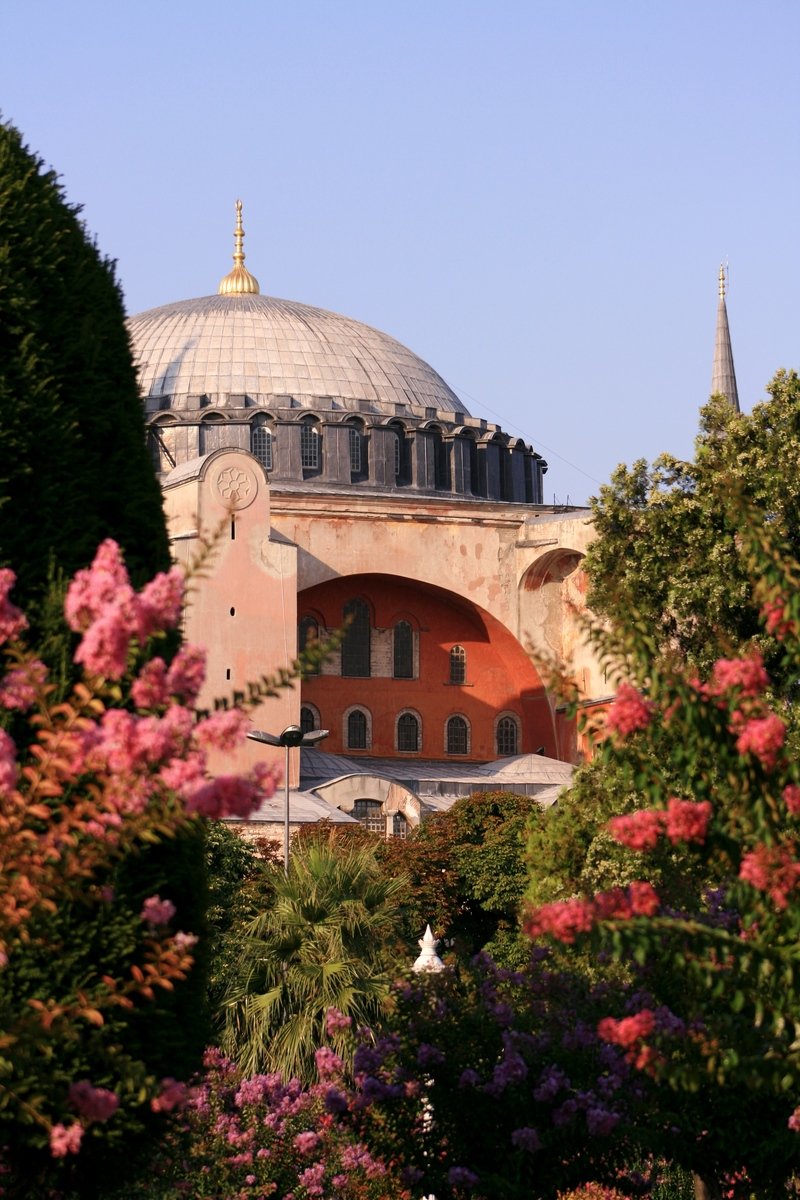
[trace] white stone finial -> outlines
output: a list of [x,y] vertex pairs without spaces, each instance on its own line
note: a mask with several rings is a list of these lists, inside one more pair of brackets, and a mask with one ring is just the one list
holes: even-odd
[[438,972],[444,969],[445,965],[435,951],[440,941],[434,938],[430,925],[428,924],[424,935],[418,942],[422,952],[413,965],[414,972]]

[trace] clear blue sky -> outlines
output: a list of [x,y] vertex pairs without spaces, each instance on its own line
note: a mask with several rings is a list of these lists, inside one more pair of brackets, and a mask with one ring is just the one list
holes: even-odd
[[6,0],[0,13],[0,106],[34,150],[58,171],[103,251],[117,260],[129,312],[212,292],[231,262],[234,199],[244,199],[247,264],[270,294],[339,311],[388,331],[434,365],[474,412],[528,438],[547,457],[546,500],[584,502],[618,463],[667,451],[688,456],[710,382],[719,262],[730,260],[728,307],[742,406],[750,408],[777,367],[800,367],[798,196],[800,192],[800,4],[795,0],[526,0],[474,3],[469,0],[246,0],[226,6],[204,0],[57,2]]

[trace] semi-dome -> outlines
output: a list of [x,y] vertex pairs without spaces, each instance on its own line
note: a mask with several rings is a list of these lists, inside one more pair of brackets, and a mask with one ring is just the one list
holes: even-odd
[[396,414],[398,404],[410,409],[468,413],[464,404],[433,368],[391,336],[347,317],[307,305],[262,295],[241,292],[181,301],[145,311],[131,318],[128,323],[143,398],[163,397],[162,407],[194,407],[177,397],[201,396],[205,405],[225,404],[231,395],[244,395],[259,405],[272,403],[271,397],[290,398],[302,407],[331,408],[334,401],[363,401]]

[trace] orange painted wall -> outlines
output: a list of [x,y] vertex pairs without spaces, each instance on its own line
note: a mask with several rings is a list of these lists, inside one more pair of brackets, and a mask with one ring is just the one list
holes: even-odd
[[[542,682],[524,650],[508,630],[483,610],[444,588],[414,583],[389,575],[369,574],[336,579],[305,590],[298,595],[298,619],[311,614],[328,630],[342,626],[344,604],[357,597],[366,601],[372,611],[374,628],[390,630],[398,620],[409,620],[419,635],[419,676],[414,679],[393,679],[391,675],[357,678],[325,673],[302,682],[302,701],[318,708],[322,727],[331,730],[323,748],[333,753],[389,757],[487,761],[496,757],[495,725],[498,715],[508,712],[518,715],[522,727],[518,753],[532,753],[543,747],[546,756],[559,757],[554,721]],[[345,711],[355,703],[369,710],[372,716],[372,745],[367,751],[350,750],[346,747],[343,725]],[[395,720],[403,709],[412,709],[421,716],[422,744],[417,754],[395,750]],[[449,716],[464,715],[471,728],[470,752],[466,755],[447,755],[445,728]],[[467,658],[466,685],[450,685],[450,648],[457,644],[465,647]]]

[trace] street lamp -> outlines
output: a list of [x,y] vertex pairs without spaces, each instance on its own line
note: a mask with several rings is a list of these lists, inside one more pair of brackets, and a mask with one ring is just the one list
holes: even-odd
[[284,869],[287,876],[289,868],[289,842],[290,786],[289,781],[290,749],[295,747],[314,746],[328,736],[329,730],[313,730],[306,733],[297,725],[289,725],[279,736],[260,730],[252,730],[246,734],[249,739],[277,747],[285,747],[284,829]]

